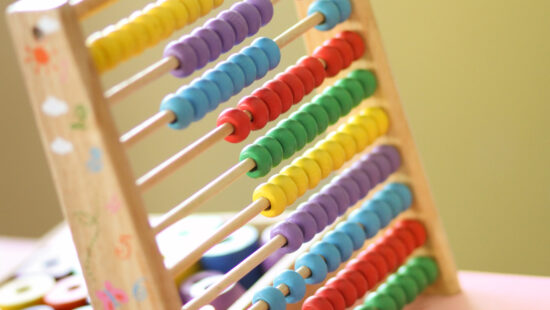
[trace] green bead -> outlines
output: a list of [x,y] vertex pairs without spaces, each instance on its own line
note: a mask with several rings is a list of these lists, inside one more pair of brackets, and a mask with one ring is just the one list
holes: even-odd
[[428,285],[428,279],[426,274],[420,267],[416,266],[407,266],[407,265],[399,268],[397,272],[400,274],[404,274],[409,276],[413,278],[417,284],[419,288],[419,291],[422,292]]
[[425,273],[428,279],[428,284],[432,284],[436,280],[439,273],[438,267],[437,264],[434,259],[433,259],[429,257],[414,257],[407,262],[407,265],[412,266],[417,266],[421,268]]
[[352,97],[354,102],[353,107],[355,107],[360,104],[362,100],[366,98],[364,90],[362,85],[357,79],[348,77],[348,78],[341,79],[334,84],[337,86],[343,87],[348,90]]
[[304,111],[307,112],[312,115],[317,125],[317,130],[318,128],[316,135],[319,135],[325,132],[328,127],[329,123],[329,117],[327,113],[324,108],[320,105],[314,102],[301,106],[300,111]]
[[323,93],[325,93],[334,97],[338,102],[340,106],[341,110],[341,117],[347,115],[351,110],[353,106],[353,100],[350,94],[345,88],[338,86],[331,86]]
[[365,94],[365,98],[367,98],[374,94],[377,88],[377,81],[376,77],[372,71],[368,70],[360,69],[359,69],[352,71],[348,76],[356,79],[362,84]]
[[309,113],[305,111],[298,111],[293,113],[290,117],[290,118],[295,120],[299,122],[305,128],[307,135],[307,141],[308,143],[314,140],[317,135],[318,130],[317,125],[317,124],[314,117]]
[[272,158],[272,167],[279,165],[283,158],[283,148],[282,146],[277,139],[274,138],[269,136],[263,136],[255,141],[254,143],[262,146],[268,150]]
[[268,150],[264,147],[260,145],[254,144],[250,144],[243,149],[240,154],[239,159],[241,161],[250,158],[254,160],[256,164],[256,167],[248,172],[247,171],[247,175],[252,178],[258,178],[267,175],[271,169],[272,165],[272,159],[270,154]]
[[279,123],[277,126],[278,127],[289,129],[291,131],[295,138],[297,143],[296,146],[297,151],[301,150],[304,147],[306,143],[307,137],[306,129],[298,121],[291,119],[287,118]]
[[339,104],[337,100],[333,97],[325,94],[321,94],[314,97],[312,101],[313,102],[322,106],[328,116],[329,122],[330,125],[334,124],[340,119],[341,115],[341,109]]
[[407,299],[407,303],[411,303],[416,297],[420,292],[419,288],[415,280],[411,277],[407,275],[394,274],[389,276],[387,282],[389,284],[397,284],[402,288],[405,293]]
[[398,308],[398,309],[402,309],[407,303],[407,297],[404,290],[400,285],[392,283],[383,283],[377,290],[377,292],[385,293],[386,294],[391,297],[392,297]]
[[266,135],[275,138],[279,142],[282,147],[283,151],[283,158],[286,159],[290,158],[297,150],[297,143],[296,139],[293,134],[289,129],[278,127],[276,127],[268,131]]
[[397,304],[395,302],[389,295],[382,293],[381,293],[377,291],[368,295],[366,301],[365,299],[364,305],[372,307],[379,310],[398,310]]

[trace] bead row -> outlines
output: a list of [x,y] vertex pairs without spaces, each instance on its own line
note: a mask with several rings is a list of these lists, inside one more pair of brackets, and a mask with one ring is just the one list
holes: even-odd
[[[240,44],[245,38],[256,34],[261,26],[265,25],[272,19],[273,13],[273,5],[270,0],[247,0],[235,4],[229,9],[222,12],[215,18],[210,19],[203,27],[196,28],[190,35],[186,35],[178,40],[174,41],[167,45],[164,51],[164,57],[174,57],[178,60],[179,65],[176,69],[172,70],[172,75],[179,78],[188,76],[196,70],[203,68],[209,62],[214,61],[223,53],[227,52],[236,45]],[[251,56],[258,57],[256,53],[251,53]],[[264,58],[258,61],[263,62]]]
[[[299,151],[308,143],[312,141],[319,135],[325,132],[328,127],[329,123],[334,123],[347,114],[364,99],[368,98],[365,85],[370,88],[377,83],[373,73],[365,70],[355,70],[347,77],[340,80],[333,86],[327,88],[322,94],[317,96],[312,102],[305,104],[297,111],[292,114],[286,119],[280,122],[265,135],[243,149],[238,160],[254,159],[257,164],[256,169],[247,173],[250,177],[257,178],[264,176],[284,159],[290,158],[294,154]],[[368,127],[367,133],[372,134],[369,138],[373,140],[379,135],[375,120],[369,117],[361,118],[352,119],[351,124]],[[362,80],[354,78],[359,76]]]
[[[303,59],[256,90],[249,96],[243,98],[236,108],[226,109],[219,116],[217,122],[218,127],[228,122],[233,126],[234,130],[232,134],[227,136],[225,140],[232,143],[237,143],[246,139],[252,130],[258,130],[264,127],[268,121],[272,121],[290,109],[293,104],[297,104],[314,89],[322,84],[326,76],[332,76],[349,67],[352,61],[362,57],[365,50],[364,41],[357,32],[346,31],[338,34],[332,39],[326,41],[315,54],[321,54],[321,56],[310,56]],[[323,114],[331,115],[335,113],[331,108]],[[369,84],[369,90],[377,86]],[[319,60],[320,58],[326,65],[326,69]],[[344,63],[344,59],[349,60]]]
[[415,300],[417,296],[421,294],[428,286],[434,283],[437,278],[439,271],[437,264],[433,258],[427,257],[416,257],[411,259],[403,266],[398,269],[397,273],[388,277],[387,281],[383,284],[374,292],[369,294],[363,305],[357,307],[353,310],[398,310]]
[[167,38],[176,30],[195,21],[201,16],[208,14],[212,9],[222,4],[224,0],[161,0],[147,5],[144,9],[135,12],[128,18],[123,19],[119,22],[91,35],[86,42],[97,69],[101,73],[113,67],[132,56],[141,52],[147,48],[153,46],[163,39]]
[[213,69],[208,71],[200,78],[195,80],[188,86],[181,87],[175,94],[170,94],[163,99],[159,110],[169,110],[173,112],[176,118],[169,126],[175,129],[184,129],[192,122],[200,120],[209,112],[217,108],[219,104],[228,100],[254,81],[263,77],[270,70],[275,68],[279,63],[281,55],[279,48],[275,42],[268,38],[263,37],[255,40],[252,45],[231,56],[228,60],[219,64]]
[[415,223],[415,229],[410,229],[405,225],[398,222],[395,228],[388,230],[385,235],[378,240],[375,244],[371,244],[366,250],[358,254],[356,258],[348,262],[344,269],[339,272],[336,277],[330,279],[323,288],[319,289],[316,293],[305,301],[302,307],[303,310],[316,310],[320,309],[327,310],[343,310],[348,307],[350,307],[369,290],[375,287],[389,272],[393,272],[399,266],[403,264],[408,256],[416,249],[424,244],[425,229],[421,223],[415,220],[409,220]]
[[[390,157],[395,156],[398,150],[393,149],[376,148],[370,153],[366,155],[354,166],[348,169],[338,177],[334,179],[318,193],[310,197],[307,203],[303,204],[284,221],[274,226],[270,233],[272,239],[279,235],[283,235],[288,243],[277,252],[285,254],[296,251],[302,244],[311,240],[316,234],[321,232],[343,214],[358,201],[367,195],[370,190],[385,180],[400,167],[391,165]],[[372,208],[373,205],[380,205],[389,209],[391,219],[395,217],[410,206],[409,198],[412,194],[407,186],[399,183],[394,183],[386,187],[359,209],[359,214],[353,213],[351,218],[357,221],[366,217],[364,228],[367,234],[367,238],[373,237],[378,230],[384,227],[389,223],[385,216],[381,216],[378,208]]]
[[[288,166],[282,169],[279,174],[272,177],[269,181],[258,186],[253,193],[253,201],[263,197],[270,202],[270,207],[262,212],[263,216],[273,217],[282,213],[286,207],[294,202],[296,198],[304,194],[307,190],[316,187],[318,183],[333,171],[341,167],[345,161],[349,160],[355,155],[363,150],[387,130],[382,127],[385,122],[374,119],[376,127],[373,134],[366,131],[373,127],[367,127],[369,118],[353,118],[323,139],[301,156],[297,158]],[[271,154],[266,151],[265,156],[258,161],[257,165],[265,165],[271,168]],[[382,118],[387,120],[387,115],[384,110],[380,110]]]
[[[353,251],[360,249],[367,237],[364,227],[356,222],[349,220],[338,225],[336,229],[325,236],[321,242],[317,243],[311,248],[309,253],[302,254],[296,261],[294,265],[294,269],[308,268],[309,276],[305,279],[296,271],[289,270],[282,273],[274,279],[274,287],[284,283],[290,293],[286,296],[277,288],[270,286],[256,292],[253,298],[253,304],[261,300],[267,303],[272,310],[286,309],[286,304],[299,302],[305,295],[306,284],[317,284],[324,281],[329,272],[337,270],[342,262],[347,261],[351,256]],[[399,245],[403,247],[407,244],[407,255],[423,244],[415,240],[411,243],[409,239],[401,241],[396,231],[405,232],[414,239],[413,231],[398,225],[397,228],[392,229],[376,243],[372,245],[347,264],[345,268],[327,282],[325,286],[304,302],[302,309],[342,310],[352,305],[362,296],[384,278],[389,269],[389,265],[380,254],[376,253],[376,247],[385,247],[392,248]],[[377,269],[378,265],[385,266],[385,270]],[[410,251],[408,246],[413,247]]]

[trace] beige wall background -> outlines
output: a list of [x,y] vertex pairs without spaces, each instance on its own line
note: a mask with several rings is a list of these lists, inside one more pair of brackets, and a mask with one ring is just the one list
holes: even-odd
[[[514,1],[510,0],[417,1],[397,0],[392,1],[372,0],[410,123],[459,267],[465,269],[550,276],[550,163],[550,59],[550,3],[545,0]],[[62,219],[56,196],[9,38],[3,15],[0,22],[0,89],[2,101],[0,105],[0,235],[39,237]],[[241,146],[222,143],[146,194],[144,198],[151,212],[164,212],[236,162]],[[214,126],[219,110],[181,133],[164,129],[128,152],[136,174],[140,175],[171,154],[185,146]],[[120,131],[124,132],[156,111],[163,96],[186,82],[168,76],[113,108]],[[237,210],[250,201],[251,190],[257,182],[244,178],[204,206],[203,210]],[[123,0],[83,24],[86,34],[102,27],[145,5],[147,1]],[[160,45],[105,76],[104,83],[106,87],[146,66],[162,54]],[[276,8],[274,22],[260,31],[260,35],[274,37],[296,20],[292,0],[283,0]],[[283,68],[294,63],[305,51],[303,43],[298,41],[283,50]],[[0,0],[1,7],[5,7],[12,1]],[[221,109],[234,105],[235,101],[224,104]]]

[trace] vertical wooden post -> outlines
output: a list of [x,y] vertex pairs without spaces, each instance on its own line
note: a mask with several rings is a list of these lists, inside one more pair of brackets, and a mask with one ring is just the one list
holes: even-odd
[[65,216],[70,226],[94,309],[179,309],[181,305],[174,282],[166,270],[148,222],[147,215],[126,155],[118,139],[119,135],[117,131],[103,93],[98,76],[86,47],[76,12],[66,1],[21,0],[7,8],[7,17],[35,116]]
[[[367,42],[367,50],[364,62],[356,62],[354,66],[365,68],[372,68],[376,73],[379,83],[379,88],[374,97],[378,104],[384,107],[389,114],[391,126],[387,136],[397,142],[404,160],[401,172],[409,176],[415,200],[412,208],[416,215],[425,225],[429,235],[429,242],[427,246],[437,261],[441,272],[439,280],[434,286],[434,292],[444,294],[453,294],[460,291],[455,264],[445,233],[436,208],[404,113],[396,86],[385,54],[380,35],[369,0],[352,0],[352,14],[348,20],[331,31],[309,31],[304,36],[308,50],[312,51],[326,40],[342,30],[352,30],[362,33]],[[307,9],[314,0],[297,0],[295,2],[300,19],[307,16]],[[343,72],[338,76],[332,79],[327,79],[325,86],[332,85],[335,79],[341,78],[348,72]]]

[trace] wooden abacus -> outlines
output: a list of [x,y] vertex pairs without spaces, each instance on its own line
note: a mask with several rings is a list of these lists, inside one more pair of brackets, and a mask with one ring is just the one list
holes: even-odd
[[[186,47],[174,47],[175,51],[136,75],[106,91],[101,88],[100,73],[168,36],[173,32],[219,6],[224,0],[161,0],[128,19],[85,40],[79,22],[114,0],[84,0],[74,3],[67,1],[20,0],[8,8],[7,14],[16,49],[42,139],[66,218],[69,224],[83,270],[92,304],[95,309],[109,308],[101,295],[108,285],[133,295],[120,305],[127,309],[177,309],[183,307],[173,281],[210,248],[263,211],[268,214],[278,212],[273,204],[283,195],[286,203],[289,193],[283,179],[297,182],[292,173],[259,187],[255,194],[254,202],[240,212],[171,269],[165,267],[154,236],[196,210],[200,204],[226,187],[236,178],[250,171],[258,170],[259,163],[249,156],[168,213],[153,228],[149,222],[141,196],[142,192],[222,139],[250,133],[250,128],[263,127],[260,110],[268,111],[269,121],[277,117],[271,106],[260,108],[249,102],[231,110],[237,116],[220,122],[217,128],[137,180],[133,175],[125,150],[164,124],[186,127],[195,117],[166,107],[138,127],[121,136],[117,132],[110,110],[111,105],[171,70],[177,75],[186,76],[238,43],[242,31],[235,28],[236,20],[224,19],[235,30],[233,42],[223,42],[215,54],[208,45],[210,58],[196,53],[198,47],[188,40]],[[338,80],[344,77],[342,67],[350,53],[356,58],[349,69],[370,69],[377,75],[378,87],[371,100],[353,109],[353,114],[359,115],[360,108],[374,105],[381,108],[362,119],[375,125],[377,134],[365,130],[368,143],[381,134],[381,113],[389,118],[389,130],[374,143],[393,145],[400,150],[402,164],[393,179],[408,184],[414,197],[412,208],[400,216],[417,219],[424,224],[429,239],[421,252],[434,257],[441,273],[431,290],[450,295],[459,291],[454,262],[409,130],[383,48],[370,3],[366,0],[351,0],[351,16],[346,19],[346,1],[320,0],[321,5],[308,11],[313,0],[300,0],[295,3],[301,20],[274,40],[254,46],[265,53],[271,70],[277,55],[268,55],[266,44],[274,43],[280,48],[303,34],[309,51],[313,51],[319,62],[301,62],[301,68],[278,80],[289,87],[295,105],[300,98],[291,84],[305,85],[304,67],[309,70],[316,85],[325,79],[312,71],[320,65]],[[283,235],[278,235],[228,275],[205,294],[184,305],[183,309],[196,309],[207,304],[228,285],[236,281],[275,250],[285,246],[288,242]],[[40,61],[48,61],[47,49],[56,47],[56,57],[64,62],[63,73],[55,77],[37,74],[26,60],[30,55]],[[247,6],[254,5],[258,15],[244,18],[249,36],[269,20],[269,8],[259,7],[269,1],[247,1]],[[251,295],[257,288],[271,284],[274,272],[270,272],[233,307],[241,309],[250,305]],[[342,30],[355,31],[364,39],[367,47],[364,55],[358,53],[360,42],[353,42],[353,35],[338,35]],[[338,134],[351,136],[357,152],[362,152],[350,131],[352,127],[343,127]],[[309,30],[315,26],[339,23],[332,31]],[[254,80],[264,75],[259,73],[261,60],[250,56],[256,68]],[[324,43],[331,48],[315,50],[327,40],[338,36],[340,43]],[[311,270],[302,267],[297,272],[304,278],[311,277]],[[232,96],[243,89],[234,78]],[[254,309],[268,309],[264,300],[254,304]],[[268,97],[255,91],[255,95],[265,106]],[[278,289],[288,295],[289,287],[279,284]],[[290,255],[285,267],[292,268],[294,257]],[[334,84],[334,79],[327,79],[320,88]],[[204,110],[211,110],[226,98],[222,98]],[[235,117],[243,120],[247,125],[232,123]],[[284,101],[274,85],[269,89]],[[211,92],[203,99],[212,104]],[[311,295],[318,286],[307,289]],[[240,67],[248,81],[248,72]],[[332,157],[330,167],[337,168]],[[265,190],[274,196],[266,197]]]

